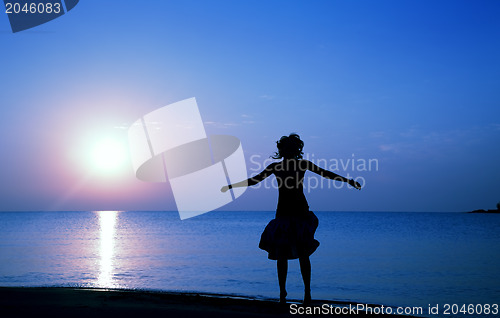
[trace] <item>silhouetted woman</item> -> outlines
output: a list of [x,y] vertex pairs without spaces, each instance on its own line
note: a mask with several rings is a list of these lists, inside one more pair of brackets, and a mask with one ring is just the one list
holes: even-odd
[[271,164],[258,174],[244,181],[225,186],[220,190],[224,192],[233,187],[242,187],[255,185],[272,174],[276,176],[279,192],[278,202],[275,219],[271,220],[262,234],[259,247],[269,253],[268,258],[277,261],[277,268],[280,291],[280,302],[285,304],[287,295],[286,288],[286,282],[288,266],[288,259],[299,259],[301,272],[305,287],[304,298],[304,303],[308,304],[311,300],[310,286],[311,274],[311,267],[309,256],[319,247],[319,242],[313,238],[318,225],[318,219],[310,210],[303,191],[303,183],[305,172],[309,170],[325,178],[346,182],[357,189],[361,188],[360,184],[319,167],[307,160],[302,159],[304,143],[296,133],[288,136],[283,136],[277,143],[278,150],[273,158],[283,160]]

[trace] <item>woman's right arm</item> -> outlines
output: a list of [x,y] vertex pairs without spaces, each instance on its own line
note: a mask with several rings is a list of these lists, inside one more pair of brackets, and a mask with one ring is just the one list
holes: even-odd
[[307,163],[307,169],[325,178],[343,182],[347,182],[350,185],[359,190],[361,189],[361,185],[357,182],[352,179],[348,179],[335,173],[328,170],[322,168],[307,160],[305,160]]

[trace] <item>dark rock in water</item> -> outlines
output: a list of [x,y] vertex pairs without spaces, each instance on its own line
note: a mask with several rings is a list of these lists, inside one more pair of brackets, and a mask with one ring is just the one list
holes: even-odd
[[500,213],[500,210],[490,210],[492,209],[488,210],[481,209],[479,210],[475,210],[467,213]]

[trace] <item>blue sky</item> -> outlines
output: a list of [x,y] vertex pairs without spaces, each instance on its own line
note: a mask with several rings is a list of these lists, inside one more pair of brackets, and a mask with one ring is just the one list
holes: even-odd
[[[500,96],[498,92],[500,85],[500,3],[496,1],[122,1],[102,1],[82,0],[71,12],[57,19],[32,29],[12,34],[6,14],[0,15],[0,33],[2,65],[0,95],[1,110],[0,210],[176,210],[168,184],[152,184],[136,181],[128,157],[118,172],[95,171],[87,156],[102,138],[113,138],[126,144],[126,128],[141,116],[162,106],[190,97],[196,97],[208,134],[232,134],[241,139],[250,175],[258,172],[256,161],[264,162],[275,150],[275,142],[281,135],[298,132],[305,142],[305,152],[311,157],[327,160],[377,159],[378,171],[335,171],[340,174],[364,178],[366,185],[362,191],[324,187],[307,194],[311,210],[358,211],[464,211],[479,208],[493,208],[500,199]],[[239,199],[223,208],[227,210],[274,210],[277,196],[275,189],[250,189]]]

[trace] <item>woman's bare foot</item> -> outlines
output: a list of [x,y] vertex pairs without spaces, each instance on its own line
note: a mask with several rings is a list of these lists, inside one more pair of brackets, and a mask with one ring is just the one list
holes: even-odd
[[304,298],[303,303],[305,305],[309,305],[311,302],[311,294],[310,290],[305,290],[304,294]]
[[285,304],[286,303],[286,299],[287,293],[285,290],[284,292],[280,292],[280,302],[281,304]]

